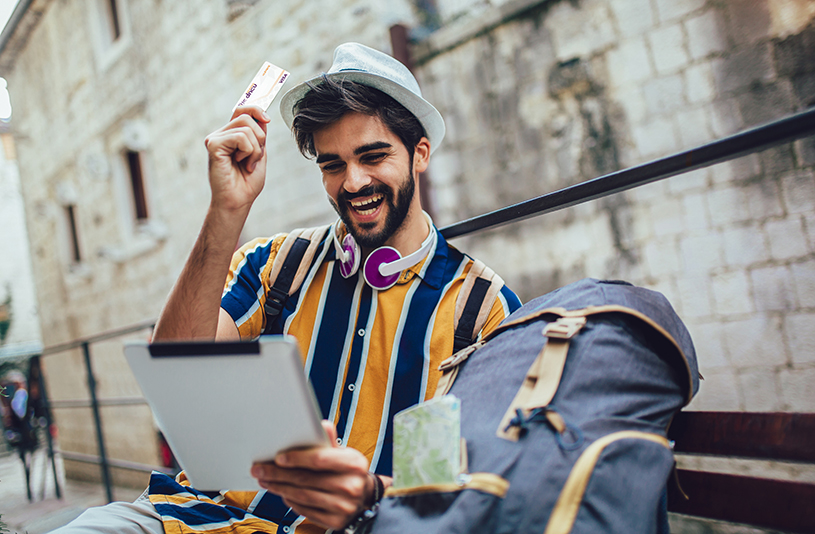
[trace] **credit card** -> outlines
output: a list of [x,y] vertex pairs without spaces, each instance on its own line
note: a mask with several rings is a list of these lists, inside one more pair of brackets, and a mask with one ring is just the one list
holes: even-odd
[[278,93],[289,76],[288,72],[268,62],[264,63],[247,88],[234,108],[233,112],[237,107],[249,105],[257,105],[266,111],[273,100]]

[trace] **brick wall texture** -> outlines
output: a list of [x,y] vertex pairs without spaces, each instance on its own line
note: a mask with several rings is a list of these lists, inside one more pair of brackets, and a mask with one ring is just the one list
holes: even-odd
[[[202,3],[120,0],[125,35],[112,45],[105,45],[103,2],[39,2],[31,4],[39,18],[26,40],[3,53],[1,74],[9,80],[44,342],[48,345],[156,316],[193,242],[209,201],[203,138],[226,121],[233,104],[264,59],[291,70],[294,83],[328,68],[334,46],[350,39],[389,51],[388,27],[398,21],[414,27],[416,72],[426,96],[444,114],[449,132],[429,167],[431,209],[439,226],[698,145],[804,109],[815,102],[815,9],[809,0],[605,0],[557,1],[437,0],[438,12],[419,11],[420,2],[276,1]],[[551,214],[454,241],[457,246],[490,264],[526,300],[583,277],[621,278],[665,293],[694,335],[704,381],[693,409],[815,411],[815,330],[815,140],[807,139]],[[300,156],[281,120],[270,124],[268,182],[245,227],[245,238],[333,220],[315,165]],[[149,224],[134,224],[122,154],[125,146],[142,150],[150,216]],[[48,365],[56,398],[81,397],[77,354]],[[60,241],[63,207],[74,190],[83,262],[72,266]],[[111,396],[132,387],[117,347],[98,348],[106,372],[101,384]],[[70,415],[76,428],[61,431],[76,450],[91,452],[89,420]],[[431,18],[442,25],[431,34],[416,25]],[[112,418],[110,434],[126,430]]]

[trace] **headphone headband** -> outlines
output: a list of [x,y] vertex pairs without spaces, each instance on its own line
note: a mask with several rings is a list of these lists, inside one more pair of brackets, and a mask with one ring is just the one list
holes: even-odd
[[[399,278],[401,272],[417,263],[426,257],[437,241],[437,236],[432,224],[432,221],[427,213],[423,212],[428,222],[429,230],[428,234],[418,250],[403,258],[395,248],[388,246],[379,247],[370,253],[366,259],[362,274],[367,284],[378,290],[384,290],[393,286]],[[332,235],[338,260],[340,264],[340,271],[343,277],[348,278],[358,272],[361,256],[361,249],[349,232],[343,239],[341,245],[337,234],[339,227],[339,219],[332,228]]]

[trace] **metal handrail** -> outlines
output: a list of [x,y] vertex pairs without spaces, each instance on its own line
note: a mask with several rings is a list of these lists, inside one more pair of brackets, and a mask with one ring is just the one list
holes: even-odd
[[599,177],[444,227],[440,231],[446,239],[452,238],[559,210],[680,174],[723,162],[815,134],[815,107],[806,111],[673,155]]
[[91,455],[66,451],[56,451],[49,438],[49,454],[53,460],[55,454],[59,453],[66,459],[99,464],[108,502],[114,501],[110,467],[141,471],[152,470],[164,471],[164,468],[109,458],[107,452],[99,407],[109,405],[137,404],[146,402],[142,399],[125,398],[115,399],[98,399],[97,394],[97,383],[93,369],[90,347],[91,344],[116,338],[153,327],[157,320],[151,319],[141,322],[44,348],[40,356],[48,356],[80,348],[82,349],[86,368],[88,391],[91,399],[50,402],[41,376],[41,388],[44,398],[49,428],[51,424],[51,407],[76,407],[85,406],[91,408],[94,420],[98,455]]
[[130,325],[106,331],[86,337],[80,338],[67,342],[49,346],[44,348],[41,355],[46,356],[82,347],[85,344],[90,344],[111,339],[150,328],[154,327],[157,319],[149,319]]
[[[110,467],[128,470],[150,473],[154,471],[162,472],[166,474],[175,475],[176,471],[171,468],[152,466],[152,465],[116,459],[105,459]],[[55,453],[60,454],[65,459],[85,463],[97,464],[101,465],[102,460],[100,456],[69,451],[55,450]]]
[[[142,397],[119,397],[115,398],[97,398],[98,406],[123,406],[142,405],[147,404],[147,400]],[[70,399],[68,400],[57,400],[49,402],[49,406],[53,408],[86,408],[92,406],[92,399]]]

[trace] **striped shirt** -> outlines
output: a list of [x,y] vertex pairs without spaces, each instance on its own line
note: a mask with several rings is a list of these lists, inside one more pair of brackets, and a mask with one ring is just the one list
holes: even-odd
[[[331,234],[324,237],[301,287],[287,301],[274,331],[293,335],[300,345],[305,371],[311,381],[322,415],[335,423],[341,444],[361,451],[371,463],[371,470],[381,475],[391,475],[393,415],[433,396],[440,374],[437,366],[453,353],[455,300],[474,261],[447,243],[435,227],[436,245],[426,258],[403,272],[395,286],[383,291],[370,288],[359,273],[345,280],[340,273]],[[280,532],[319,532],[288,509],[277,496],[263,492],[228,492],[213,499],[188,487],[182,473],[178,483],[163,475],[153,474],[149,496],[163,519],[166,532],[233,532],[274,531],[275,525],[256,526],[260,517],[286,528]],[[235,253],[220,304],[236,322],[242,339],[255,339],[265,328],[264,306],[272,263],[286,236],[282,234],[269,238],[252,240]],[[516,295],[504,285],[496,298],[481,334],[489,332],[521,304]]]

